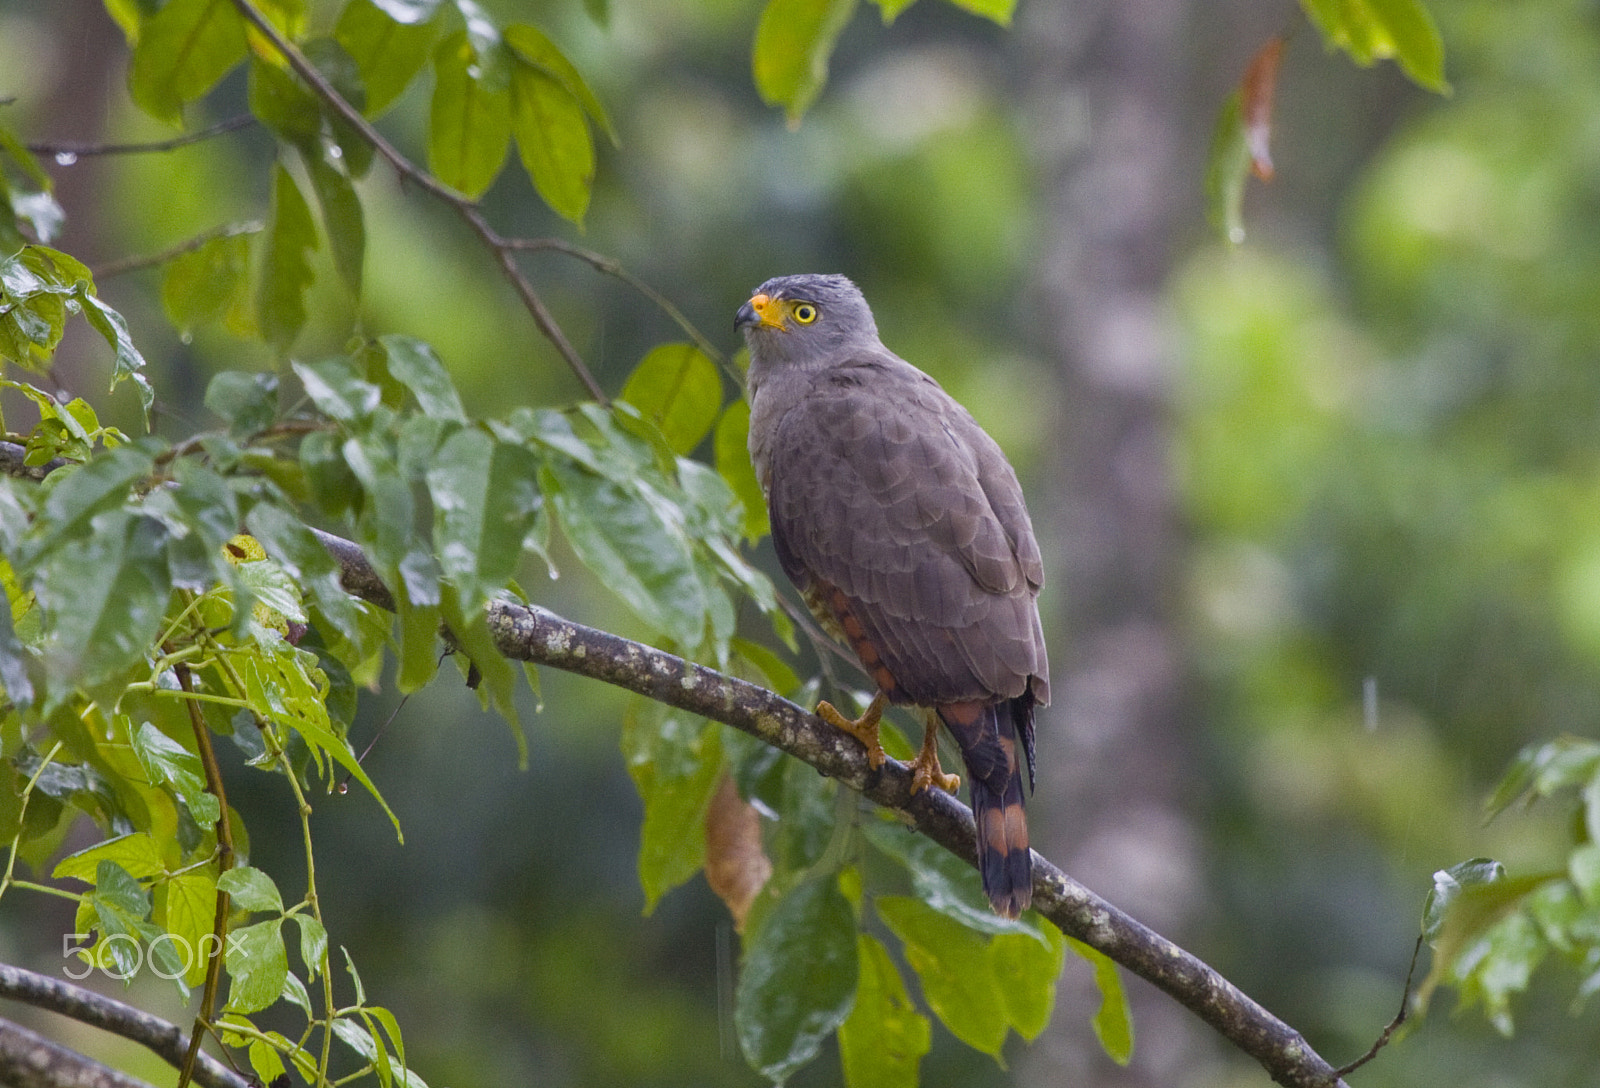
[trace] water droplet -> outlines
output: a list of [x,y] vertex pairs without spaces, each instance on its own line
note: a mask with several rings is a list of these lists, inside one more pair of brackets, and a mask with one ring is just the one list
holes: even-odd
[[54,157],[56,163],[61,166],[73,166],[78,160],[78,156],[75,152],[67,151],[60,151]]
[[340,781],[336,788],[339,795],[346,795],[349,791],[349,787],[347,782]]
[[327,149],[328,156],[333,159],[341,159],[343,155],[342,148],[335,144],[330,144]]
[[193,341],[193,335],[191,331],[186,330],[181,332],[179,337],[181,342],[185,345],[190,345]]

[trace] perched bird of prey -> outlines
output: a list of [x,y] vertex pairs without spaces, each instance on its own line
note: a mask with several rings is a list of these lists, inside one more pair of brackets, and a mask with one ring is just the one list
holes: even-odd
[[841,275],[791,275],[767,280],[739,310],[735,321],[750,347],[750,452],[770,510],[772,536],[780,563],[824,628],[852,648],[879,690],[864,715],[854,722],[823,702],[817,714],[854,735],[868,748],[871,767],[882,764],[877,725],[886,703],[918,706],[927,712],[923,745],[913,765],[915,791],[934,784],[954,792],[960,779],[943,773],[937,758],[937,724],[942,720],[959,746],[969,779],[982,884],[996,912],[1014,918],[1030,905],[1032,878],[1022,787],[1022,759],[1026,760],[1030,791],[1034,773],[1034,708],[1049,701],[1048,663],[1036,601],[1043,578],[1041,557],[1015,473],[994,441],[934,380],[883,346],[871,312],[858,287]]

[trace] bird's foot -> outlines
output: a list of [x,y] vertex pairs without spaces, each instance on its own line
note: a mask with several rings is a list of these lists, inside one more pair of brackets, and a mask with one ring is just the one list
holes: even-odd
[[860,717],[856,719],[847,718],[827,701],[818,702],[815,711],[816,715],[830,725],[847,733],[859,741],[866,748],[869,769],[876,770],[883,764],[886,756],[879,740],[879,722],[887,701],[881,691],[872,701]]
[[925,789],[934,786],[953,794],[958,790],[961,780],[959,776],[944,773],[938,759],[937,747],[938,725],[937,718],[930,718],[925,733],[921,750],[911,764],[912,778],[911,792],[913,796]]

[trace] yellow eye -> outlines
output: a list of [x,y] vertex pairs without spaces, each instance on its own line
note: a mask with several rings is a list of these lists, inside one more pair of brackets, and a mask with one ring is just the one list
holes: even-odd
[[817,307],[809,303],[798,303],[792,311],[795,319],[799,324],[806,325],[815,321],[818,315]]

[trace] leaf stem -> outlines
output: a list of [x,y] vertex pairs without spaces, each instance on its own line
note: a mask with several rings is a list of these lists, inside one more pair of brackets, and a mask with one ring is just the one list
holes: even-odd
[[[186,704],[196,744],[206,776],[207,788],[218,800],[220,811],[216,824],[218,872],[219,876],[233,867],[234,851],[229,807],[220,769],[210,738],[210,731],[200,712],[188,664],[179,661],[174,670],[183,692],[190,697]],[[203,992],[176,1088],[186,1088],[192,1077],[201,1044],[212,1017],[222,967],[230,899],[229,893],[218,888],[213,929],[217,952],[209,959]]]
[[80,898],[62,890],[13,879],[14,868],[25,827],[26,808],[32,792],[44,770],[53,760],[62,747],[62,742],[57,740],[35,769],[21,792],[18,813],[18,832],[11,840],[4,874],[0,881],[0,897],[11,886],[26,887],[57,894]]

